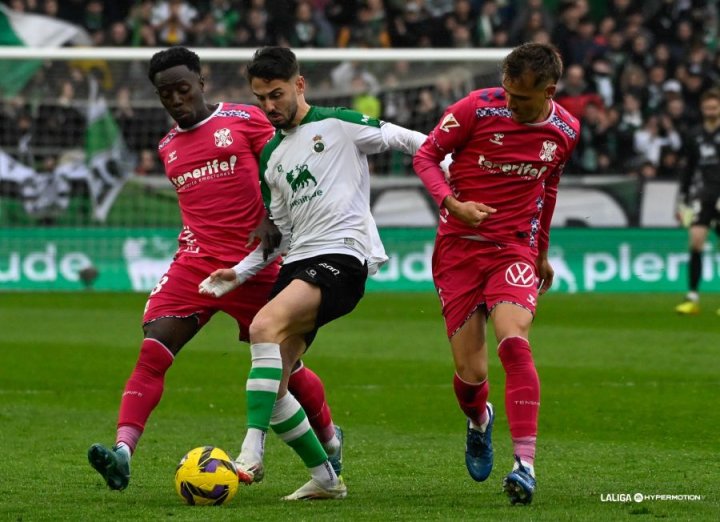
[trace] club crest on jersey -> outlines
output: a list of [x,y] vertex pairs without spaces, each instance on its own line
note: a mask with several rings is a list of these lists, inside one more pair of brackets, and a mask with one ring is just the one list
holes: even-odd
[[452,128],[460,127],[460,125],[455,118],[453,113],[448,113],[441,122],[439,127],[441,131],[448,132]]
[[307,164],[303,164],[294,168],[286,173],[286,180],[289,184],[294,194],[298,189],[306,187],[312,182],[313,184],[317,186],[317,181],[308,169]]
[[313,146],[313,150],[318,153],[322,152],[324,150],[325,146],[325,145],[322,140],[322,136],[320,135],[315,135],[313,138],[314,145]]
[[502,141],[504,137],[504,133],[494,133],[494,137],[489,140],[492,143],[499,145],[503,145]]
[[518,262],[520,263],[515,263],[506,269],[505,276],[506,282],[512,286],[521,287],[529,287],[533,285],[535,281],[535,274],[533,269],[529,264]]
[[226,128],[217,130],[214,134],[215,144],[218,147],[224,148],[229,146],[233,143],[233,139],[231,135],[231,131]]
[[541,150],[539,154],[540,159],[548,162],[553,160],[558,146],[555,142],[547,140],[543,142]]

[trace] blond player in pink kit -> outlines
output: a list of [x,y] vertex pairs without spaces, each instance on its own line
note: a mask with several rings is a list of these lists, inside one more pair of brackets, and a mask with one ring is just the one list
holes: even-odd
[[[258,160],[261,150],[276,131],[257,106],[229,103],[208,104],[205,99],[199,57],[183,47],[174,47],[154,55],[150,63],[149,76],[164,107],[177,124],[159,143],[158,151],[169,181],[176,188],[182,220],[182,229],[178,238],[179,247],[169,268],[149,295],[143,318],[144,338],[137,363],[127,383],[121,399],[115,445],[111,448],[96,443],[88,451],[89,460],[111,489],[122,490],[128,486],[130,474],[130,460],[150,415],[161,399],[165,375],[181,348],[220,310],[237,320],[240,340],[248,341],[248,328],[257,311],[265,305],[279,272],[278,261],[263,260],[263,253],[271,250],[273,238],[271,229],[261,227],[266,215],[260,192]],[[333,425],[322,382],[311,370],[300,364],[294,368],[289,385],[307,413],[310,423],[327,452],[332,466],[340,473],[342,432]],[[244,274],[240,287],[220,298],[198,294],[198,284],[216,269],[232,267],[247,256],[256,256],[261,261],[253,272]],[[257,247],[258,238],[263,238],[263,243]]]
[[[552,99],[563,70],[560,56],[551,45],[528,43],[515,48],[502,63],[502,87],[477,90],[449,107],[414,158],[414,168],[441,209],[433,260],[433,277],[440,301],[455,364],[454,389],[459,405],[467,417],[466,465],[473,480],[486,481],[493,467],[492,430],[495,412],[488,401],[487,318],[492,321],[498,344],[498,353],[506,375],[505,403],[515,456],[514,467],[502,484],[512,503],[530,504],[536,487],[534,461],[541,388],[528,340],[538,296],[551,287],[554,273],[548,259],[549,231],[561,173],[575,146],[580,123]],[[438,164],[451,152],[453,160],[447,178]]]

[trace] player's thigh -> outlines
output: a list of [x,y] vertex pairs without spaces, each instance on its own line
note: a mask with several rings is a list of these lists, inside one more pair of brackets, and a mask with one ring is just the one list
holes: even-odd
[[538,291],[537,287],[538,281],[535,263],[535,252],[526,247],[513,245],[504,247],[493,259],[493,264],[489,272],[485,290],[486,305],[490,316],[493,320],[493,325],[497,327],[495,310],[499,305],[508,304],[524,309],[529,313],[531,321],[537,305]]
[[212,302],[207,296],[202,296],[197,289],[199,283],[207,275],[209,267],[205,267],[202,261],[198,262],[181,258],[174,261],[149,294],[143,316],[143,326],[164,318],[180,318],[195,317],[199,326],[204,325],[217,310],[216,303]]
[[485,297],[484,292],[489,261],[495,255],[497,248],[494,244],[449,236],[437,236],[432,264],[434,282],[442,307],[448,338],[454,337],[467,320],[478,310],[484,310]]
[[162,317],[143,325],[144,337],[155,339],[164,345],[173,355],[177,355],[184,345],[193,338],[200,328],[197,317],[192,316],[188,317]]
[[232,317],[236,320],[239,331],[239,339],[246,342],[249,341],[249,329],[252,322],[257,313],[267,304],[274,283],[265,281],[255,281],[251,278],[235,290],[226,294],[217,300],[217,304],[218,308]]
[[699,251],[703,250],[706,241],[708,236],[709,230],[709,226],[704,224],[692,224],[689,230],[689,235],[690,247],[692,250]]
[[529,333],[533,320],[533,315],[528,309],[516,304],[508,303],[500,303],[492,309],[490,317],[493,323],[493,328],[498,342],[509,337],[520,337],[528,339]]
[[457,374],[463,380],[467,382],[478,382],[486,378],[488,371],[487,362],[486,319],[483,307],[473,313],[454,334],[450,339],[451,348]]
[[320,288],[300,279],[293,279],[257,313],[250,326],[250,338],[252,342],[281,342],[290,336],[306,333],[314,328],[322,296]]

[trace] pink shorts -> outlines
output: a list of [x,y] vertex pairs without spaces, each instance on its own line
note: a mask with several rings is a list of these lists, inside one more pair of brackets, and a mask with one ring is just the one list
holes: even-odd
[[452,337],[479,307],[484,307],[488,315],[498,303],[512,303],[527,309],[534,315],[536,306],[538,282],[535,263],[536,253],[526,246],[514,245],[502,245],[486,241],[479,241],[452,236],[437,236],[432,261],[433,278],[440,299],[448,337]]
[[246,282],[237,289],[219,298],[202,295],[198,292],[198,284],[215,270],[221,268],[231,268],[235,263],[221,261],[216,259],[182,256],[172,262],[168,270],[162,277],[150,294],[146,304],[143,319],[143,325],[163,317],[183,317],[196,316],[200,327],[204,326],[217,311],[223,311],[236,320],[240,331],[239,338],[244,341],[249,340],[249,326],[254,316],[260,308],[266,304],[274,282],[273,274],[278,270],[274,265],[265,269],[260,275]]

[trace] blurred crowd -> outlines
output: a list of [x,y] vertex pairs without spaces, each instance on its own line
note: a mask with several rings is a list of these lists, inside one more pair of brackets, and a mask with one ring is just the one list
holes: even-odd
[[[567,174],[621,173],[637,177],[674,179],[683,167],[683,142],[700,120],[698,101],[703,90],[720,83],[720,53],[718,47],[718,0],[209,0],[142,0],[122,2],[107,0],[12,0],[4,2],[14,10],[49,15],[85,27],[96,46],[130,46],[257,47],[274,43],[291,47],[336,48],[506,48],[528,41],[553,42],[561,51],[566,67],[556,99],[582,121],[582,133]],[[55,161],[52,150],[76,146],[82,140],[83,118],[79,103],[85,98],[88,73],[97,74],[130,149],[138,155],[138,174],[160,173],[153,149],[170,124],[155,98],[142,63],[47,63],[19,97],[0,96],[0,147],[34,163]],[[366,64],[346,62],[333,65],[302,64],[310,82],[310,102],[351,106],[363,112],[425,132],[431,130],[447,106],[473,89],[499,83],[498,65],[474,68],[468,64]],[[252,98],[242,78],[242,64],[205,63],[210,99],[251,102]],[[376,169],[378,173],[409,173],[407,161],[388,165]]]

